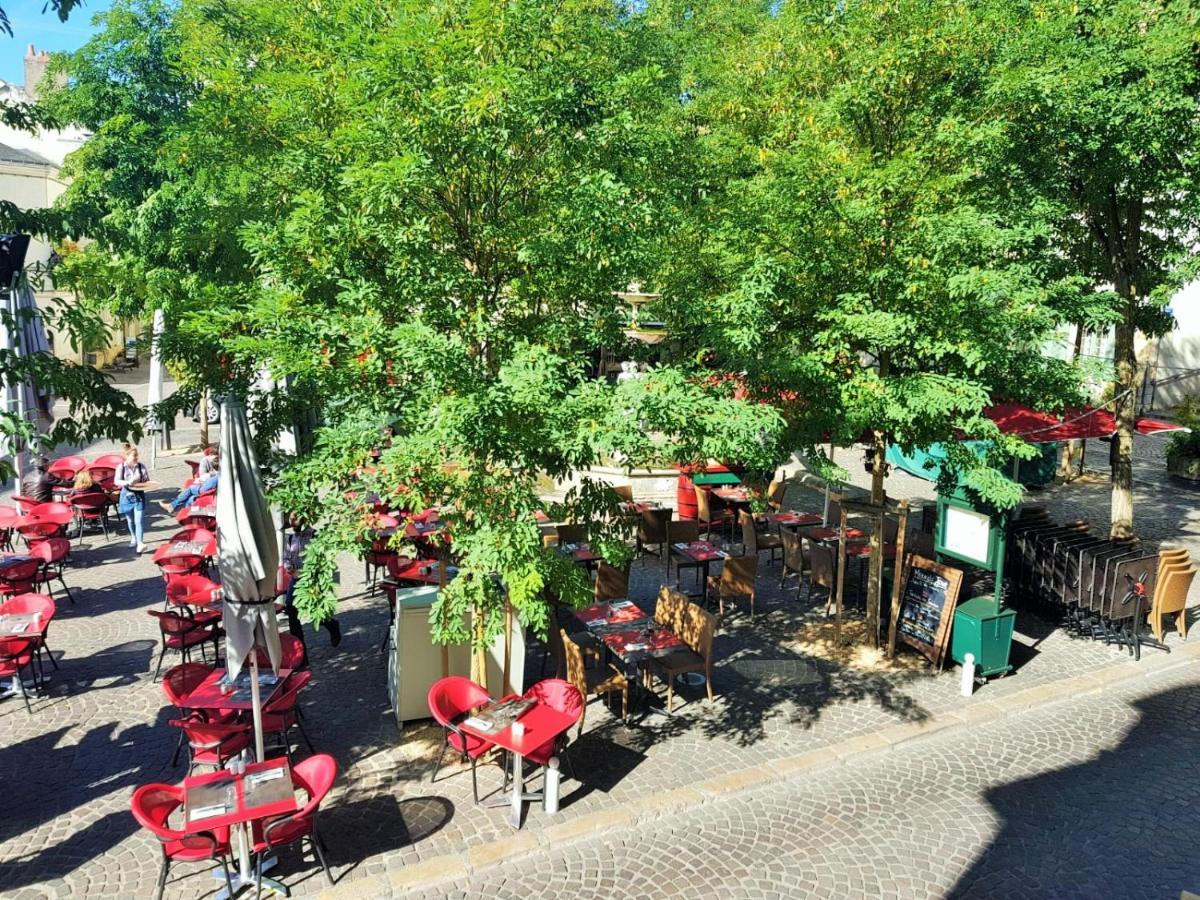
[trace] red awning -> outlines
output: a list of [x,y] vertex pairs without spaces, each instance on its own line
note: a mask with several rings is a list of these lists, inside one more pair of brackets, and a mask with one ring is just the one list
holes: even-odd
[[[1032,443],[1074,440],[1112,436],[1117,430],[1115,415],[1106,409],[1087,407],[1066,411],[1060,416],[1035,411],[1019,404],[1007,403],[988,408],[984,413],[995,422],[1002,432],[1019,436]],[[1136,430],[1143,434],[1188,430],[1174,423],[1141,416],[1136,422]]]

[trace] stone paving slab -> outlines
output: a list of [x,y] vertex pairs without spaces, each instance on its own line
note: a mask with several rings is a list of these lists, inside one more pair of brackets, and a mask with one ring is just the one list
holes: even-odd
[[814,775],[808,768],[703,801],[687,803],[652,818],[635,818],[568,844],[549,843],[497,865],[460,873],[447,868],[438,884],[422,884],[403,872],[373,885],[375,896],[423,898],[660,897],[738,898],[917,897],[1008,898],[1051,897],[1178,897],[1183,890],[1200,886],[1200,863],[1191,838],[1200,822],[1200,786],[1184,763],[1200,751],[1200,671],[1189,665],[1168,668],[1063,706],[1041,706],[1001,719],[955,729]]
[[[552,820],[533,806],[516,844],[590,832],[631,804],[644,804],[647,817],[664,797],[687,798],[704,783],[712,793],[732,773],[775,765],[799,767],[798,758],[845,764],[847,740],[878,746],[880,732],[911,740],[940,719],[969,721],[983,709],[990,717],[1009,697],[1074,676],[1122,672],[1127,657],[1109,646],[1073,639],[1028,616],[1019,620],[1018,674],[989,684],[969,700],[960,697],[955,673],[910,672],[890,675],[846,669],[803,656],[795,642],[796,629],[819,616],[822,598],[810,592],[779,594],[776,567],[765,573],[759,613],[752,621],[743,609],[727,615],[717,640],[716,702],[709,704],[698,691],[682,689],[674,716],[665,714],[660,697],[624,725],[594,701],[588,709],[588,730],[569,750],[584,783],[566,782],[562,811]],[[19,700],[0,701],[0,773],[7,773],[6,811],[0,819],[0,896],[130,897],[150,895],[156,874],[157,846],[128,815],[128,799],[135,785],[156,781],[178,782],[184,770],[168,766],[176,738],[160,687],[150,677],[158,647],[157,629],[146,611],[162,604],[161,579],[148,556],[136,557],[122,539],[87,536],[66,577],[80,602],[61,606],[50,637],[61,667],[30,717]],[[361,562],[346,557],[342,566],[342,647],[333,650],[325,633],[308,635],[314,679],[303,699],[306,727],[317,749],[335,755],[342,772],[320,821],[339,888],[363,896],[398,879],[441,870],[446,858],[495,857],[494,842],[514,839],[502,810],[475,809],[470,801],[470,774],[458,765],[447,766],[434,785],[428,781],[440,733],[417,723],[399,734],[386,704],[384,656],[377,650],[387,621],[387,604],[363,591]],[[298,896],[321,891],[324,882],[310,856],[283,852],[278,873]],[[196,865],[173,868],[168,897],[208,897],[217,887]],[[666,576],[659,562],[633,567],[633,598],[649,602]],[[178,485],[187,471],[179,456],[161,457],[156,479]],[[174,523],[152,511],[149,539],[154,544],[174,530]],[[499,790],[501,770],[488,762],[479,769],[482,791]],[[176,446],[195,442],[195,429],[177,432]],[[595,871],[612,872],[611,857]],[[1148,655],[1144,672],[1161,663]]]

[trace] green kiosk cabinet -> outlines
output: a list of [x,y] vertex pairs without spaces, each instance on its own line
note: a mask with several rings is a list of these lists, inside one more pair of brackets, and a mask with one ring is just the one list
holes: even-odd
[[946,556],[985,568],[994,573],[995,587],[993,597],[975,597],[959,604],[956,609],[951,640],[951,657],[962,665],[968,652],[973,655],[978,674],[985,677],[1010,672],[1009,655],[1014,627],[1015,611],[1003,608],[1000,601],[1005,552],[1007,513],[983,508],[973,502],[968,494],[960,488],[951,496],[938,494],[935,536],[935,550],[939,558]]
[[992,600],[986,597],[976,597],[960,604],[956,608],[951,641],[951,657],[960,663],[964,662],[966,653],[973,653],[977,673],[984,677],[1008,673],[1012,667],[1009,663],[1009,654],[1014,628],[1015,610],[1003,608],[997,612]]

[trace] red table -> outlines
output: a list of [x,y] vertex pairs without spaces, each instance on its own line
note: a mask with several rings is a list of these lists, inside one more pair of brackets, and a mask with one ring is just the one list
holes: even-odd
[[748,490],[744,488],[732,487],[721,487],[712,489],[712,494],[728,504],[733,505],[745,505],[750,504],[751,496]]
[[575,724],[577,718],[541,703],[536,703],[517,720],[524,728],[523,735],[514,735],[510,726],[496,732],[473,728],[464,721],[458,725],[463,732],[492,743],[510,752],[513,757],[513,788],[509,795],[484,802],[486,806],[510,806],[510,824],[515,828],[520,828],[524,801],[542,799],[540,794],[524,794],[522,763],[524,756],[552,741]]
[[578,563],[590,569],[603,558],[599,554],[586,543],[579,543],[577,544],[568,544],[561,548],[563,552],[567,553]]
[[574,617],[590,628],[623,623],[640,621],[647,618],[646,613],[629,600],[622,603],[601,603],[585,609],[574,611]]
[[[243,774],[236,775],[226,770],[185,778],[184,831],[194,833],[226,826],[236,829],[238,849],[238,867],[231,875],[234,892],[256,884],[255,873],[250,861],[249,841],[245,826],[249,822],[295,812],[299,809],[292,784],[290,769],[286,757],[247,765]],[[287,890],[280,882],[264,877],[262,885],[287,896]],[[263,872],[274,866],[275,860],[271,858],[263,861]],[[228,896],[227,889],[222,889],[216,900],[224,900]],[[202,813],[212,811],[216,814],[193,817],[197,811]],[[229,810],[223,813],[215,811],[222,804]],[[223,879],[219,871],[213,875]]]
[[[439,568],[440,563],[436,560],[424,559],[415,559],[400,563],[384,583],[401,581],[435,585],[440,583]],[[422,568],[428,571],[421,572]]]
[[[839,529],[833,528],[825,528],[821,529],[814,529],[807,532],[806,536],[812,540],[823,541],[837,540],[839,537]],[[848,540],[867,537],[865,533],[857,528],[847,527],[845,531],[845,535]]]
[[[248,676],[249,668],[244,668],[239,676],[239,685],[245,682],[245,687],[228,694],[222,692],[219,683],[227,673],[225,669],[217,668],[188,696],[187,704],[189,708],[200,709],[215,709],[248,710],[252,709],[252,699],[250,695]],[[291,673],[291,669],[281,669],[278,675],[278,680],[272,685],[265,684],[260,681],[260,699],[264,706],[273,698]],[[260,672],[260,679],[271,673]]]
[[[699,596],[703,596],[709,573],[710,562],[726,559],[729,554],[707,541],[696,541],[686,545],[681,543],[671,545],[670,553],[679,557],[681,561],[676,564],[677,571],[682,566],[697,568],[701,569],[700,588]],[[676,584],[678,588],[678,577]]]
[[634,664],[648,658],[664,655],[685,645],[681,638],[668,628],[659,626],[647,635],[644,628],[631,628],[627,630],[613,632],[603,635],[602,639],[611,652],[628,665]]
[[769,515],[767,520],[783,527],[796,528],[819,524],[823,521],[820,514],[807,513],[783,512]]

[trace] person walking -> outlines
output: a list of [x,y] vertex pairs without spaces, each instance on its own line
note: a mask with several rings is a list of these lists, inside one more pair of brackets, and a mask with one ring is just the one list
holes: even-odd
[[146,502],[145,493],[132,487],[149,480],[148,471],[140,461],[137,447],[130,447],[126,453],[124,462],[116,470],[114,484],[121,489],[118,501],[118,511],[125,519],[130,531],[130,547],[135,547],[138,553],[144,552],[146,548],[144,541],[144,523]]
[[[283,566],[288,575],[285,596],[285,611],[288,621],[288,629],[291,634],[299,639],[305,651],[304,661],[307,666],[307,646],[305,641],[303,625],[294,602],[294,595],[297,579],[303,564],[304,554],[314,534],[313,530],[305,525],[297,514],[293,513],[289,516],[289,524],[291,532],[287,537],[284,548]],[[329,631],[332,646],[337,647],[341,640],[340,624],[334,616],[323,622],[323,627]]]

